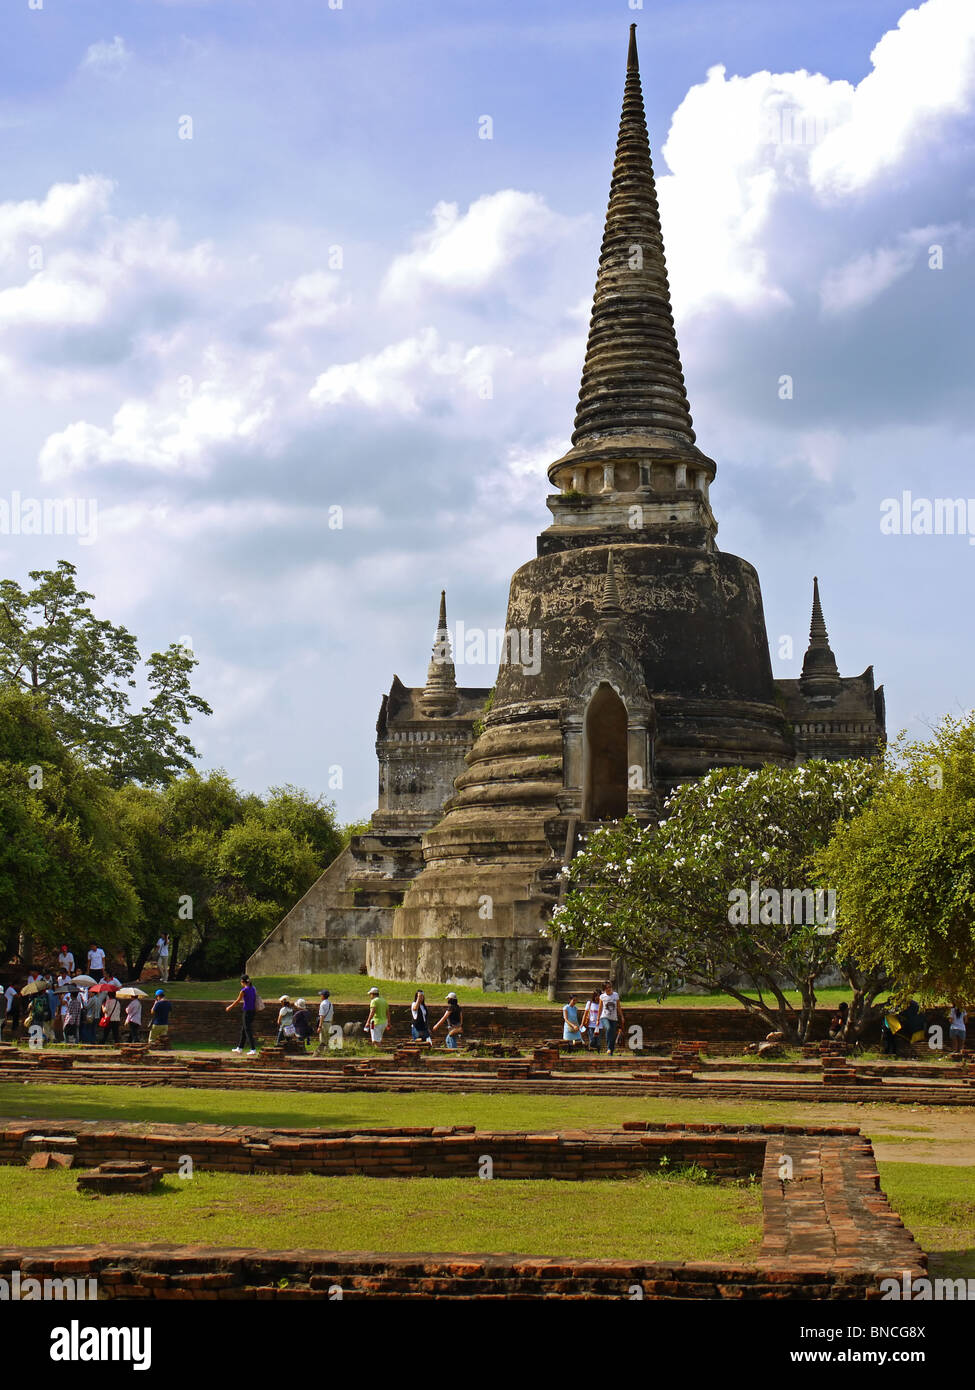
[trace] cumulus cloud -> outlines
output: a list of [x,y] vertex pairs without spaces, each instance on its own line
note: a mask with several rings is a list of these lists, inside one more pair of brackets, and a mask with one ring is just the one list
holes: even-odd
[[431,288],[462,292],[477,291],[494,284],[500,271],[530,250],[544,249],[566,234],[571,221],[552,212],[539,195],[507,189],[476,199],[462,215],[456,202],[440,202],[433,208],[433,225],[415,238],[412,250],[396,257],[385,276],[384,293],[388,299],[411,298]]
[[446,391],[472,399],[488,399],[493,392],[493,378],[499,363],[511,354],[507,350],[486,346],[465,347],[455,342],[442,343],[436,328],[428,327],[418,334],[395,343],[353,362],[333,366],[320,374],[309,394],[311,402],[319,407],[352,403],[409,414],[417,414],[422,402]]
[[[956,118],[970,112],[975,98],[975,7],[967,0],[930,0],[905,14],[872,50],[872,71],[857,85],[804,71],[729,76],[724,65],[711,68],[704,83],[693,86],[675,112],[662,152],[670,169],[658,182],[676,312],[685,316],[723,302],[745,312],[765,313],[791,307],[795,292],[788,273],[792,266],[776,225],[789,218],[789,232],[809,258],[818,254],[811,232],[826,207],[844,217],[844,201],[857,211],[882,176],[905,183]],[[863,268],[876,280],[902,273],[909,247],[869,249]],[[800,217],[803,203],[808,210],[805,230]]]

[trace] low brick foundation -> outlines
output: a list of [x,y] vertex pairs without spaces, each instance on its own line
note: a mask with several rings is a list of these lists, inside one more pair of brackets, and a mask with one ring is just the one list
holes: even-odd
[[702,1262],[653,1263],[469,1254],[391,1254],[113,1245],[0,1250],[0,1275],[96,1278],[101,1299],[333,1299],[344,1298],[668,1299],[877,1299],[882,1278],[923,1275],[927,1260],[886,1201],[869,1143],[852,1128],[805,1129],[799,1126],[627,1125],[622,1131],[591,1134],[498,1134],[465,1129],[342,1133],[329,1138],[297,1131],[167,1127],[113,1126],[97,1123],[30,1127],[10,1122],[0,1127],[0,1162],[23,1162],[32,1145],[73,1142],[80,1152],[148,1149],[166,1167],[175,1154],[193,1154],[207,1167],[284,1172],[370,1171],[377,1163],[390,1180],[405,1174],[472,1174],[471,1161],[489,1152],[496,1177],[626,1177],[666,1160],[676,1167],[692,1161],[724,1177],[761,1176],[765,1234],[758,1262],[741,1266]]
[[129,1065],[112,1053],[77,1058],[71,1071],[58,1071],[38,1066],[36,1057],[25,1049],[12,1049],[0,1058],[0,1080],[79,1085],[167,1085],[198,1089],[335,1092],[417,1092],[495,1094],[663,1096],[752,1101],[772,1100],[805,1103],[860,1103],[866,1098],[887,1104],[975,1106],[975,1086],[960,1066],[915,1079],[879,1067],[835,1070],[784,1063],[779,1070],[747,1066],[748,1075],[728,1076],[726,1068],[705,1064],[691,1072],[686,1065],[625,1055],[612,1059],[558,1057],[551,1070],[527,1058],[487,1058],[447,1052],[395,1059],[387,1054],[348,1056],[339,1051],[324,1058],[271,1056],[268,1060],[209,1056],[198,1059],[182,1054],[150,1055]]

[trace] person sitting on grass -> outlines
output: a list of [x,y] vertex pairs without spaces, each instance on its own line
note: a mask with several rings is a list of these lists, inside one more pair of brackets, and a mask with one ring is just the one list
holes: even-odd
[[849,1005],[844,1001],[839,1004],[837,1012],[831,1017],[827,1036],[832,1040],[845,1038],[849,1011]]
[[165,996],[165,991],[158,988],[155,992],[154,1001],[150,1011],[150,1028],[148,1041],[150,1046],[155,1042],[160,1042],[169,1038],[169,1022],[172,1004]]
[[434,1025],[432,1031],[436,1031],[446,1023],[445,1047],[453,1050],[459,1047],[462,1034],[462,1012],[459,1005],[456,993],[451,992],[446,995],[447,1009],[438,1022]]

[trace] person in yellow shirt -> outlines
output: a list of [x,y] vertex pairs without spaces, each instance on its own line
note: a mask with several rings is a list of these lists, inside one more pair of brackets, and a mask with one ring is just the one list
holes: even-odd
[[381,995],[377,987],[373,987],[369,990],[370,1002],[369,1013],[364,1027],[369,1033],[372,1044],[377,1047],[381,1042],[388,1026],[389,1017],[388,1012],[389,1008],[388,1003]]

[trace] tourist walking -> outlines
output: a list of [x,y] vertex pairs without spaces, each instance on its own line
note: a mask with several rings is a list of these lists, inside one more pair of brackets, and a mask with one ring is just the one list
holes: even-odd
[[64,1042],[76,1044],[80,1043],[80,1023],[82,1012],[82,1002],[79,992],[75,990],[68,993],[66,1004],[66,1012],[64,1028]]
[[151,1046],[153,1042],[167,1040],[169,1033],[169,1023],[172,1004],[165,996],[165,990],[157,989],[154,996],[154,1001],[150,1011],[150,1028],[148,1041]]
[[369,1011],[364,1027],[369,1034],[373,1046],[379,1046],[388,1027],[389,1019],[389,1008],[388,1003],[375,986],[369,989],[370,1004]]
[[82,1043],[95,1044],[98,1040],[98,1026],[101,1014],[101,996],[89,989],[84,992],[81,1037]]
[[60,1007],[60,1002],[53,986],[53,981],[51,977],[47,977],[46,982],[45,996],[47,1001],[47,1017],[44,1027],[44,1034],[47,1041],[52,1043],[56,1041],[55,1029]]
[[125,1012],[125,1019],[127,1026],[129,1044],[137,1044],[141,1041],[142,1000],[135,996],[127,1002]]
[[445,1047],[453,1050],[459,1048],[463,1025],[462,1012],[459,1005],[456,993],[451,992],[446,995],[447,1008],[443,1015],[433,1027],[432,1032],[438,1029],[446,1023]]
[[105,963],[105,951],[92,942],[87,954],[88,972],[97,982],[101,980]]
[[411,1031],[413,1040],[425,1042],[432,1047],[432,1040],[430,1032],[429,1012],[426,1004],[424,990],[417,990],[411,1006]]
[[586,1003],[583,1016],[583,1026],[585,1031],[587,1044],[591,1050],[599,1052],[600,1042],[600,1027],[599,1023],[600,1007],[600,990],[594,989]]
[[10,1025],[10,1040],[15,1042],[20,1018],[21,999],[16,986],[11,982],[4,991],[6,1006],[6,1018]]
[[620,997],[612,981],[607,981],[600,996],[600,1025],[606,1035],[607,1049],[610,1056],[614,1055],[615,1047],[619,1031],[623,1023],[623,1018]]
[[168,981],[169,975],[170,949],[170,939],[168,935],[164,934],[157,940],[157,962],[161,979],[164,983]]
[[304,1052],[308,1039],[312,1036],[312,1028],[306,1002],[302,997],[296,1001],[293,1019],[293,1024],[296,1039],[300,1044]]
[[967,1012],[957,1003],[952,1005],[949,1014],[949,1039],[951,1043],[953,1053],[962,1053],[965,1049],[967,1029]]
[[226,1009],[227,1013],[239,1004],[242,1009],[242,1023],[239,1041],[233,1052],[240,1054],[246,1044],[250,1056],[256,1055],[257,1051],[254,1035],[254,1020],[256,1015],[258,999],[257,992],[248,975],[243,974],[240,981],[241,988],[236,998]]
[[109,1036],[116,1047],[120,1042],[119,1032],[122,1014],[121,1003],[114,992],[110,992],[101,996],[102,1000],[101,1013],[102,1013],[101,1022],[102,1041],[108,1044]]
[[277,1021],[277,1032],[275,1046],[281,1046],[285,1039],[291,1039],[295,1036],[294,1021],[294,1005],[288,996],[281,996],[279,1000],[280,1006]]
[[582,1042],[582,1030],[579,1018],[579,1012],[576,1001],[576,996],[572,995],[562,1010],[563,1022],[563,1040],[576,1045]]
[[330,998],[330,991],[326,989],[319,990],[320,1003],[318,1009],[318,1045],[315,1052],[316,1056],[327,1050],[330,1042],[332,1024],[334,1017],[334,1007]]

